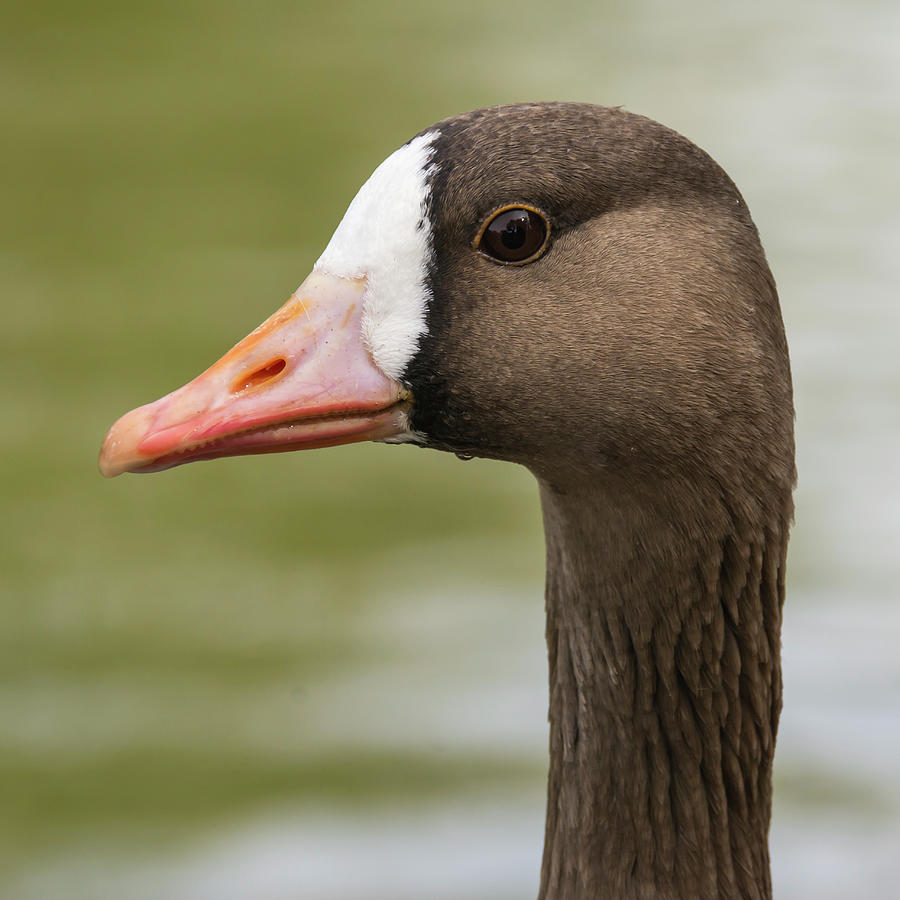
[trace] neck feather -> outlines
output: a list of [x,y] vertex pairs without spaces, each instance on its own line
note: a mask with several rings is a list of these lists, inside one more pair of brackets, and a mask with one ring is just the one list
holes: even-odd
[[791,513],[789,490],[776,511],[719,497],[691,503],[686,497],[696,489],[669,485],[652,500],[630,497],[611,506],[609,491],[565,493],[541,483],[548,554],[547,629],[550,669],[550,763],[546,833],[540,900],[589,900],[634,898],[720,900],[771,897],[767,839],[771,802],[771,770],[781,698],[780,633],[787,531]]

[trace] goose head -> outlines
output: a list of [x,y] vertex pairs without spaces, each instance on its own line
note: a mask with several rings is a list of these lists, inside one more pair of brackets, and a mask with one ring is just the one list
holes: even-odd
[[[310,276],[283,309],[190,386],[117,422],[100,458],[104,474],[155,470],[195,458],[366,439],[413,442],[429,447],[520,462],[547,477],[602,473],[644,478],[685,470],[716,470],[736,457],[768,470],[777,456],[768,450],[791,433],[790,380],[774,285],[745,203],[729,178],[706,154],[668,128],[621,110],[574,104],[536,104],[487,109],[437,123],[391,155],[361,189]],[[336,421],[344,408],[357,421],[326,432],[321,419]],[[270,426],[291,423],[279,434],[251,435],[262,419]]]
[[793,466],[791,382],[776,290],[748,209],[734,184],[712,159],[676,132],[623,110],[576,104],[525,104],[477,111],[436,123],[388,157],[359,191],[308,278],[280,310],[192,383],[119,419],[107,435],[99,462],[104,475],[158,470],[198,459],[315,447],[372,439],[516,462],[535,472],[541,486],[548,545],[548,634],[551,662],[551,773],[542,897],[762,897],[769,891],[766,840],[771,762],[780,698],[778,637]]

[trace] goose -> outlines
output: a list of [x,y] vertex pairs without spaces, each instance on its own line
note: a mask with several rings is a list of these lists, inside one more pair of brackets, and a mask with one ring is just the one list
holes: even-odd
[[794,475],[792,387],[786,341],[774,282],[745,202],[730,178],[709,156],[675,131],[623,109],[571,103],[530,103],[477,110],[438,122],[386,158],[357,193],[311,273],[281,309],[189,384],[124,416],[110,428],[99,458],[103,475],[157,471],[191,461],[377,440],[503,460],[527,466],[538,482],[546,543],[546,635],[549,658],[549,768],[540,900],[770,898],[769,840],[774,746],[781,705],[780,635]]

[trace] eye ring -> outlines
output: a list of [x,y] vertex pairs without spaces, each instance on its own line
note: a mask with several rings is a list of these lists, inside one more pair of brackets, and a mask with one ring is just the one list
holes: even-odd
[[493,262],[504,266],[521,266],[534,261],[542,255],[549,245],[551,231],[549,219],[543,211],[527,203],[510,203],[493,210],[480,227],[473,241],[473,247]]

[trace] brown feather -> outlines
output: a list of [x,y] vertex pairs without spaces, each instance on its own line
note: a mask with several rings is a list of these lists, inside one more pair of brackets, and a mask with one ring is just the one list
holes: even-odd
[[[547,546],[547,637],[550,661],[550,770],[541,900],[613,898],[770,898],[767,838],[775,735],[781,703],[780,632],[786,546],[792,512],[793,414],[789,363],[775,286],[743,198],[721,168],[689,141],[661,125],[623,111],[576,104],[532,104],[478,111],[439,124],[430,210],[435,249],[428,334],[407,373],[415,398],[413,425],[437,448],[521,462],[540,481]],[[472,249],[473,236],[493,209],[520,201],[544,211],[552,225],[551,249],[524,267],[501,267]]]

